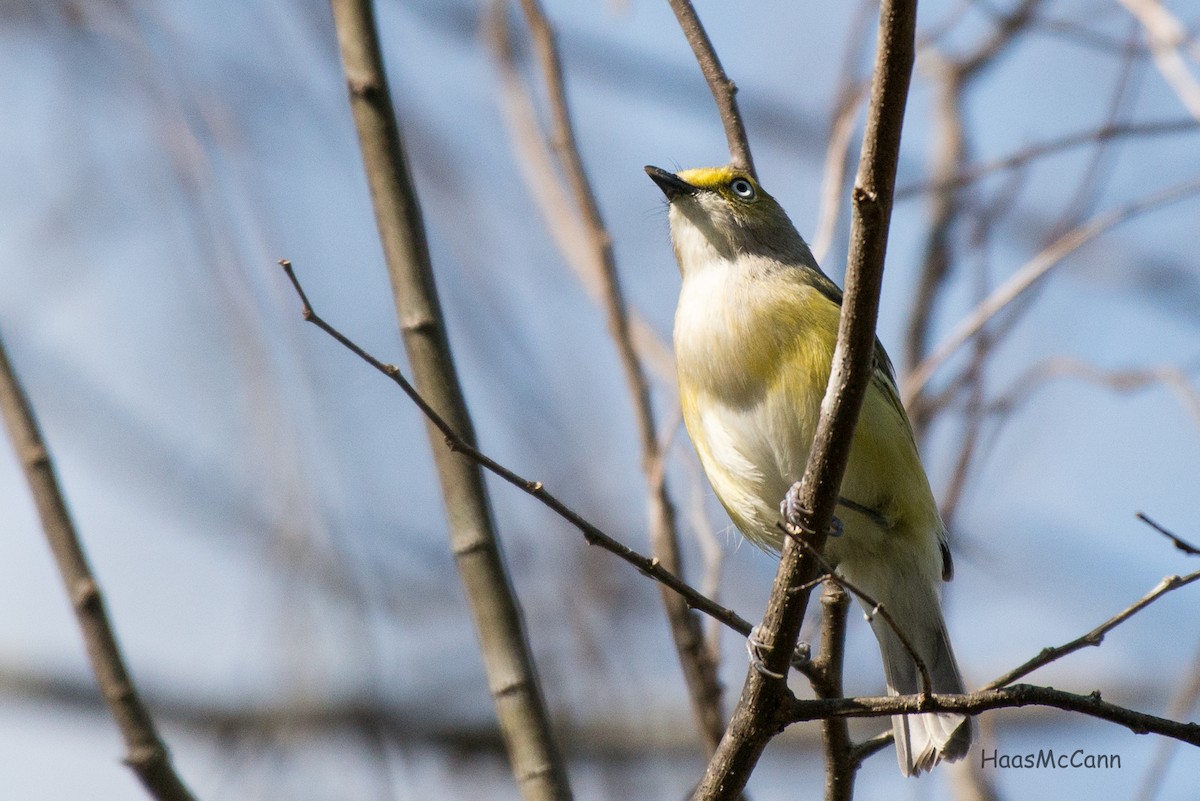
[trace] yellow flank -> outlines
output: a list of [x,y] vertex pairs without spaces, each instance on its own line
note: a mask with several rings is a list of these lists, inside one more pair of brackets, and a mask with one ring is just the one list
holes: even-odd
[[[804,270],[782,271],[771,280],[750,281],[733,265],[718,262],[685,274],[676,320],[675,339],[684,421],[716,493],[737,526],[752,541],[763,547],[780,548],[778,504],[792,483],[802,478],[836,346],[840,307],[810,283]],[[904,413],[890,401],[877,374],[863,403],[841,495],[883,515],[889,525],[883,530],[862,515],[845,508],[838,510],[843,523],[857,535],[829,542],[829,555],[837,560],[849,556],[883,558],[903,540],[909,540],[924,574],[940,572],[937,540],[941,524]]]

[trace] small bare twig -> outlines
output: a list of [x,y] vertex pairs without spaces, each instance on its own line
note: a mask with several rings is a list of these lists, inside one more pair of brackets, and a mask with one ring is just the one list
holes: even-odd
[[1154,588],[1133,604],[1107,620],[1091,631],[1063,645],[1044,648],[1038,655],[1019,666],[988,683],[982,689],[987,690],[1004,687],[1038,669],[1069,654],[1090,646],[1099,646],[1107,633],[1164,595],[1200,579],[1200,570],[1183,576],[1174,575],[1165,577]]
[[168,751],[130,674],[105,606],[100,586],[91,569],[66,503],[53,463],[30,404],[12,368],[2,341],[0,341],[0,412],[14,449],[23,469],[39,514],[45,536],[54,556],[83,637],[96,681],[125,742],[126,754],[124,761],[135,773],[148,793],[158,801],[193,801],[194,797],[175,770]]
[[845,94],[839,100],[830,131],[821,186],[818,219],[812,239],[812,253],[819,264],[824,260],[833,242],[841,215],[841,205],[844,201],[847,181],[849,154],[861,102],[866,90],[865,86],[847,87]]
[[[844,694],[842,679],[847,616],[850,599],[840,584],[829,575],[821,600],[822,618],[819,655],[814,660],[814,667],[821,680],[813,682],[813,688],[818,698],[841,698]],[[853,795],[855,773],[859,764],[854,757],[854,749],[845,719],[832,718],[821,721],[825,753],[825,801],[850,801]]]
[[850,151],[859,111],[870,84],[858,75],[857,65],[861,62],[864,48],[869,46],[875,3],[870,0],[860,0],[854,13],[843,52],[839,74],[839,83],[830,127],[820,190],[819,211],[810,241],[811,250],[817,263],[823,263],[834,240],[849,187],[847,177],[851,167]]
[[1190,133],[1200,130],[1200,123],[1190,117],[1181,119],[1104,125],[1023,148],[1007,156],[977,165],[965,167],[952,176],[915,183],[898,188],[896,195],[898,200],[944,188],[957,188],[977,181],[994,173],[1022,166],[1043,157],[1081,146],[1122,139]]
[[1084,714],[1124,726],[1136,734],[1154,733],[1200,747],[1200,724],[1176,721],[1140,712],[1103,701],[1098,690],[1084,696],[1053,688],[1024,684],[1016,684],[963,694],[906,695],[841,699],[792,699],[786,717],[792,723],[826,719],[832,716],[853,718],[866,717],[872,718],[914,713],[947,712],[975,715],[991,710],[1029,706],[1045,706]]
[[[717,620],[745,637],[749,637],[753,626],[735,612],[714,602],[665,569],[658,560],[642,555],[610,536],[578,514],[546,489],[542,482],[525,478],[494,460],[460,437],[450,425],[422,396],[394,365],[381,362],[317,314],[311,305],[290,261],[281,259],[280,263],[302,303],[303,317],[373,368],[390,379],[406,394],[443,438],[448,450],[463,456],[537,500],[580,531],[588,543],[608,551],[637,569],[644,575],[667,586],[685,598],[689,606]],[[798,652],[793,657],[792,666],[805,672],[810,669],[806,658]]]
[[[1200,700],[1200,650],[1191,661],[1191,668],[1184,671],[1184,680],[1168,707],[1167,715],[1172,719],[1186,719]],[[1148,766],[1134,801],[1152,801],[1157,795],[1160,787],[1168,772],[1168,767],[1177,742],[1165,738],[1160,743],[1153,760]]]
[[807,550],[825,572],[824,579],[842,588],[858,598],[869,609],[864,616],[870,623],[877,614],[891,630],[896,634],[907,654],[915,664],[919,675],[922,694],[930,694],[932,690],[931,678],[925,664],[903,630],[891,615],[885,606],[859,587],[836,572],[832,565],[804,539],[802,531],[792,531],[783,525],[779,526],[787,536],[797,538],[803,548]]
[[[1159,0],[1119,0],[1143,26],[1155,64],[1164,80],[1195,119],[1200,120],[1200,82],[1190,69],[1181,51],[1189,39],[1186,29]],[[1192,43],[1192,59],[1200,59],[1200,47]]]
[[1142,368],[1128,368],[1104,370],[1079,359],[1059,356],[1046,359],[1032,366],[1012,382],[1013,389],[989,403],[988,411],[993,414],[1008,414],[1043,384],[1053,379],[1071,377],[1095,383],[1116,392],[1131,392],[1159,384],[1173,391],[1196,424],[1200,427],[1200,392],[1192,384],[1188,374],[1195,372],[1200,363],[1190,366],[1165,365]]
[[936,371],[963,345],[979,333],[987,323],[1028,290],[1071,253],[1112,228],[1152,209],[1186,198],[1200,191],[1200,180],[1192,179],[1098,216],[1066,233],[1044,249],[1022,267],[960,321],[946,338],[913,371],[905,383],[903,395],[906,405],[912,402],[923,390]]
[[1145,523],[1158,532],[1170,539],[1176,548],[1181,551],[1190,556],[1200,556],[1200,549],[1179,537],[1169,530],[1153,520],[1140,511],[1136,513],[1136,518]]
[[[648,382],[634,344],[631,322],[620,285],[611,239],[581,158],[564,85],[562,65],[554,32],[538,0],[520,0],[534,43],[550,103],[553,128],[550,139],[571,191],[576,210],[583,223],[586,242],[601,290],[601,299],[633,403],[639,435],[642,467],[647,486],[652,552],[672,574],[683,576],[675,510],[665,482],[664,452],[660,449]],[[662,585],[662,597],[700,732],[710,754],[716,747],[724,728],[721,687],[714,655],[706,646],[700,620],[677,593]],[[497,22],[497,35],[503,37],[503,20]],[[512,52],[502,40],[497,48],[504,52]]]
[[[556,246],[594,301],[601,304],[604,292],[594,251],[588,247],[588,235],[581,220],[573,212],[569,194],[557,178],[552,155],[539,128],[536,110],[517,73],[502,4],[498,0],[487,19],[488,33],[496,52],[501,82],[499,101],[509,128],[517,163],[529,192]],[[670,346],[635,307],[631,306],[628,311],[631,336],[642,364],[650,368],[656,381],[670,393],[677,396],[677,380],[673,354]]]
[[684,34],[698,62],[715,100],[725,130],[731,157],[731,164],[756,176],[755,169],[745,128],[736,100],[737,86],[725,74],[715,50],[690,0],[668,0]]

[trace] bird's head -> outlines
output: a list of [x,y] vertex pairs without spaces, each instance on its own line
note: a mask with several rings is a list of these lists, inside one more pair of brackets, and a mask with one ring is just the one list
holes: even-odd
[[744,255],[758,256],[784,263],[811,263],[811,256],[803,240],[778,202],[762,188],[749,172],[732,166],[691,169],[673,173],[651,165],[644,168],[668,199],[672,239],[680,269],[686,273],[695,266],[715,260],[733,261]]

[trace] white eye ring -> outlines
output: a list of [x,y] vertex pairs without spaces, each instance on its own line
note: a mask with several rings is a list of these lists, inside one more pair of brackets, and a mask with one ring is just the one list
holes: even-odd
[[753,199],[756,193],[752,184],[747,180],[743,178],[736,178],[728,185],[734,194],[743,199],[748,200]]

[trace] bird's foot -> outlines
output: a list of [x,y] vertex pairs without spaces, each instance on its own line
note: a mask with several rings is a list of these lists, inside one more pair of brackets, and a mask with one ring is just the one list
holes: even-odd
[[[792,534],[802,533],[807,530],[802,521],[801,515],[805,510],[800,499],[801,482],[795,482],[789,488],[780,504],[780,512],[786,531]],[[839,517],[833,516],[828,534],[833,537],[838,537],[842,535],[845,527]]]
[[765,655],[769,648],[762,639],[759,625],[755,626],[751,631],[746,643],[746,647],[751,666],[763,676],[774,679],[781,680],[785,678],[784,674],[772,671],[765,666]]

